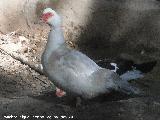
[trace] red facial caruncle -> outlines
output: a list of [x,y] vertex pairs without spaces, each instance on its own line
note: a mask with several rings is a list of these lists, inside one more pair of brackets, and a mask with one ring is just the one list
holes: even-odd
[[47,22],[47,21],[50,17],[54,16],[54,14],[50,12],[46,13],[44,13],[41,17],[42,20],[46,22]]

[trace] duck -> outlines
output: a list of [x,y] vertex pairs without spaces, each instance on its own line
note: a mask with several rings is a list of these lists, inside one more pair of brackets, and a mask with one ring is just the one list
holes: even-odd
[[107,94],[111,92],[111,91],[115,91],[122,92],[126,94],[139,94],[139,89],[131,85],[128,81],[129,80],[123,80],[123,77],[122,77],[112,70],[101,67],[93,61],[93,60],[83,53],[75,49],[71,48],[66,44],[63,33],[62,24],[62,19],[60,15],[54,10],[50,8],[48,8],[44,9],[41,19],[49,25],[51,29],[49,33],[46,46],[41,58],[41,62],[43,67],[44,72],[53,83],[54,85],[58,87],[60,92],[65,91],[68,95],[81,97],[85,99],[90,99],[98,96],[103,94]]

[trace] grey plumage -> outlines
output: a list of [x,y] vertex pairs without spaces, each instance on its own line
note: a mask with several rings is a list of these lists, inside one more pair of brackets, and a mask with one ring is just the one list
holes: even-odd
[[[55,85],[68,93],[80,96],[87,99],[95,97],[101,94],[106,94],[113,90],[119,91],[122,92],[129,94],[133,93],[137,93],[137,90],[133,87],[126,81],[122,80],[120,76],[115,73],[114,72],[104,68],[99,67],[96,63],[87,56],[84,54],[78,51],[72,49],[68,47],[65,43],[61,26],[55,25],[51,23],[58,23],[56,22],[52,22],[52,20],[56,20],[61,17],[59,17],[55,19],[51,17],[48,23],[51,25],[52,29],[49,35],[46,47],[44,52],[42,56],[42,64],[45,72],[48,76],[49,78]],[[55,14],[55,10],[53,13]],[[52,12],[52,10],[49,11]]]

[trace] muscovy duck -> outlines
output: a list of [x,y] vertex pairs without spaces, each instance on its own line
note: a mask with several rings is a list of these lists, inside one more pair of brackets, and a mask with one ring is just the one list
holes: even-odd
[[127,80],[123,80],[117,73],[108,69],[103,68],[99,66],[92,60],[89,57],[82,53],[69,47],[65,42],[63,34],[63,31],[61,27],[62,21],[61,17],[53,10],[50,8],[46,8],[43,12],[42,18],[45,22],[49,24],[51,28],[51,30],[49,34],[47,43],[41,59],[42,59],[43,70],[51,81],[59,88],[67,92],[67,94],[78,96],[87,99],[93,98],[102,94],[106,94],[111,92],[113,90],[121,92],[128,94],[138,94],[139,90],[136,88],[130,85]]

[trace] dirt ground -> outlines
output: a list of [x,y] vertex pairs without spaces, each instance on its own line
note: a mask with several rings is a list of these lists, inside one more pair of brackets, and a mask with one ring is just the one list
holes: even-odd
[[[80,107],[76,107],[75,104],[76,101],[68,96],[62,98],[58,98],[55,96],[54,85],[43,75],[41,75],[34,70],[40,70],[40,60],[41,54],[36,53],[42,53],[44,46],[46,42],[46,38],[48,30],[42,33],[39,31],[33,36],[29,33],[23,33],[23,31],[15,31],[11,33],[7,34],[0,34],[1,41],[0,46],[0,69],[1,73],[0,78],[0,114],[2,120],[6,120],[9,115],[12,119],[21,120],[25,118],[31,120],[35,120],[38,115],[40,117],[37,119],[55,119],[58,117],[60,120],[64,117],[68,119],[78,119],[89,120],[87,119],[95,120],[100,119],[121,120],[119,119],[128,120],[159,120],[160,106],[160,91],[159,70],[160,72],[159,62],[152,72],[148,73],[144,78],[137,81],[136,84],[145,94],[141,96],[128,96],[118,93],[113,93],[107,96],[94,99],[95,100],[84,101]],[[136,54],[133,55],[136,56]]]
[[[64,15],[65,20],[66,19],[64,27],[66,42],[70,46],[83,52],[96,61],[106,59],[104,58],[112,59],[118,56],[122,56],[128,59],[132,59],[138,63],[154,60],[156,60],[157,64],[151,72],[146,74],[144,78],[132,82],[132,84],[139,88],[143,93],[143,95],[135,96],[129,96],[119,93],[112,93],[106,96],[102,96],[89,101],[82,101],[82,105],[77,107],[75,105],[77,101],[69,96],[59,98],[55,96],[55,87],[43,74],[40,63],[41,59],[41,55],[44,49],[49,31],[49,27],[43,23],[37,22],[33,24],[31,21],[32,28],[28,28],[28,30],[20,29],[15,29],[11,32],[0,32],[0,112],[0,120],[5,120],[10,119],[21,120],[25,119],[32,120],[62,119],[95,120],[101,120],[105,119],[112,120],[160,120],[160,67],[159,30],[157,27],[159,24],[159,6],[157,1],[153,0],[146,2],[143,1],[139,4],[137,0],[132,0],[131,3],[125,1],[125,8],[122,1],[110,0],[112,1],[103,0],[104,4],[100,4],[100,6],[96,6],[98,2],[94,2],[95,8],[90,11],[93,15],[89,16],[90,21],[84,25],[78,25],[82,21],[75,15],[86,11],[80,10],[76,13],[72,11],[77,7],[73,5],[74,1],[70,0],[70,2],[61,8],[67,11],[73,17],[69,18]],[[82,6],[85,8],[89,8],[92,6]],[[103,8],[106,9],[107,4],[107,9],[104,14]],[[67,7],[71,7],[73,8],[68,10]],[[86,0],[88,4],[91,0]],[[132,8],[126,8],[126,5]],[[76,18],[79,23],[76,23]],[[5,25],[0,26],[5,28]],[[137,8],[135,4],[139,5]],[[75,2],[76,5],[79,2]],[[139,19],[143,17],[145,19]]]

